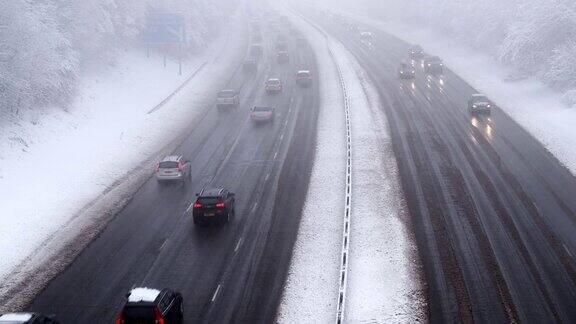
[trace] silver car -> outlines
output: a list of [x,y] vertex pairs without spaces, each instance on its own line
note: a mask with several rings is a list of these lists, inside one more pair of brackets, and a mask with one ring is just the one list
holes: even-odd
[[474,115],[477,114],[490,114],[493,105],[491,101],[483,94],[473,94],[469,100],[468,103],[468,108],[470,113]]
[[156,168],[156,179],[160,182],[171,182],[173,181],[186,182],[191,180],[191,165],[189,161],[185,161],[182,156],[178,155],[166,156],[161,162],[159,162]]

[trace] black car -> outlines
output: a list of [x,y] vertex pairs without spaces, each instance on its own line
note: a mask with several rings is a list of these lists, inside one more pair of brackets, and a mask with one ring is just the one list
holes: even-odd
[[172,324],[179,324],[183,323],[183,298],[181,294],[166,288],[161,290],[148,288],[134,288],[126,295],[127,300],[124,306],[120,312],[116,320],[116,324],[153,324],[157,323]]
[[212,223],[217,223],[221,224],[225,223],[229,223],[235,214],[235,194],[223,188],[218,188],[214,189],[203,189],[197,196],[197,198],[193,205],[193,220],[196,225],[206,225]]
[[53,316],[46,316],[41,314],[35,313],[9,313],[0,315],[0,324],[60,324]]
[[444,66],[442,60],[437,56],[432,56],[425,59],[424,60],[424,68],[426,73],[431,74],[439,74],[443,73],[443,68]]
[[419,45],[412,45],[409,50],[410,58],[413,60],[418,60],[423,58],[424,57],[424,53],[423,48]]
[[277,62],[281,64],[289,62],[290,59],[289,56],[288,52],[284,51],[279,51],[277,54]]

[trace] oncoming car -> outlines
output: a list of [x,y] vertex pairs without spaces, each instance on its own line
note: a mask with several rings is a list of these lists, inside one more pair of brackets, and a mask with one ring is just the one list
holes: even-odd
[[469,100],[468,103],[468,108],[470,113],[474,115],[477,114],[490,114],[493,106],[493,103],[483,94],[473,94]]
[[398,69],[398,74],[401,79],[411,79],[415,78],[415,71],[414,67],[410,64],[404,62],[403,61]]
[[423,48],[419,45],[414,45],[410,47],[409,52],[410,57],[412,60],[416,60],[421,59],[424,57],[424,53]]
[[179,324],[183,323],[183,298],[181,294],[166,288],[161,290],[143,287],[139,287],[131,290],[126,296],[127,300],[117,317],[115,323],[118,324],[157,324],[161,323],[170,324]]
[[437,56],[430,56],[432,57],[425,58],[423,63],[424,67],[426,73],[433,74],[439,74],[443,73],[443,68],[444,66],[442,60]]

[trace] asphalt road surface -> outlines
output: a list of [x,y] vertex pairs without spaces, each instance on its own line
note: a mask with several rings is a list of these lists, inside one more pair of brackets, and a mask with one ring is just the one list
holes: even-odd
[[402,61],[408,61],[408,44],[385,33],[361,24],[359,29],[371,31],[375,37],[371,42],[361,40],[358,32],[352,32],[345,26],[352,20],[336,16],[307,14],[347,46],[364,67],[379,90],[391,128],[404,191],[409,207],[428,286],[429,319],[434,323],[457,322],[501,323],[509,322],[542,323],[558,322],[576,323],[576,178],[551,155],[544,147],[507,115],[497,108],[488,116],[472,117],[467,110],[467,102],[474,89],[447,68],[441,76],[427,76],[419,61],[415,62],[417,71],[415,80],[399,80],[397,69]]
[[[290,62],[282,65],[276,62],[274,45],[275,33],[263,29],[265,51],[257,73],[250,74],[238,69],[227,87],[241,90],[241,103],[239,108],[223,111],[213,108],[176,152],[184,155],[192,163],[192,180],[190,184],[161,185],[153,178],[140,188],[131,201],[108,225],[98,238],[91,243],[68,268],[50,283],[28,308],[34,311],[55,315],[63,323],[112,323],[123,303],[125,294],[135,285],[158,288],[169,287],[183,294],[186,323],[269,323],[274,320],[297,232],[313,159],[319,96],[317,82],[306,90],[295,85],[295,71],[305,68],[315,73],[315,58],[309,46],[296,48],[293,35],[289,37]],[[231,223],[222,227],[199,228],[195,226],[187,209],[202,188],[224,186],[236,193],[236,216]],[[249,109],[255,105],[272,105],[277,109],[274,123],[254,125],[249,118]],[[279,77],[285,84],[284,93],[269,96],[264,90],[264,81],[272,77]]]

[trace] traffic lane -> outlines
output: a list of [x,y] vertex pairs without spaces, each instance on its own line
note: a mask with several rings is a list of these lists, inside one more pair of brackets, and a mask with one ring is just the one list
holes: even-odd
[[[113,289],[113,291],[107,296],[96,302],[92,302],[93,305],[104,305],[104,301],[109,301],[112,297],[119,295],[117,289]],[[164,250],[171,244],[171,240],[162,239],[158,239],[156,245],[157,248]],[[154,272],[147,273],[143,273],[136,276],[140,277],[144,276],[149,278],[154,276]],[[135,280],[127,280],[125,275],[120,282],[135,282]],[[201,237],[199,241],[196,241],[197,244],[201,244],[206,237]],[[178,188],[174,187],[167,187],[168,190],[179,190],[182,188]],[[138,272],[138,269],[134,269],[134,271],[130,270],[128,274],[132,274]],[[173,205],[169,205],[167,206],[159,206],[159,209],[165,209]],[[220,268],[219,264],[215,264],[210,268]],[[166,217],[170,217],[170,215],[162,215],[161,219],[165,219]],[[78,317],[74,320],[81,320],[87,317]],[[158,262],[154,260],[155,265],[163,263],[162,262]],[[167,214],[172,214],[171,210],[164,213]],[[167,228],[164,224],[161,226],[154,226],[157,227],[162,227]],[[181,202],[181,205],[176,209],[180,209],[183,207]],[[145,266],[141,268],[149,269],[149,266]],[[216,239],[213,241],[222,242],[221,240]],[[177,224],[178,228],[180,228],[182,224]],[[130,289],[127,285],[124,290]],[[118,259],[124,259],[124,255]],[[207,145],[206,147],[211,147],[211,145]],[[106,273],[111,273],[110,271],[106,271]],[[109,286],[118,286],[118,284],[114,285]],[[130,247],[127,251],[131,251]],[[205,271],[206,269],[204,266],[203,270]],[[150,262],[146,263],[150,265]],[[143,250],[148,250],[147,248]],[[160,211],[157,213],[160,214]],[[175,196],[175,200],[177,200]],[[171,197],[171,195],[168,196]],[[143,199],[146,200],[146,198]],[[123,227],[126,228],[126,226]],[[209,242],[212,243],[214,242]],[[225,245],[227,244],[222,244]],[[89,317],[91,316],[86,316]]]
[[[266,217],[254,221],[256,225],[247,227],[247,233],[242,237],[249,237],[250,241],[241,241],[245,248],[239,250],[237,258],[239,265],[234,267],[232,271],[243,271],[245,280],[228,280],[220,290],[222,297],[212,303],[211,312],[204,322],[273,323],[290,262],[291,254],[298,228],[301,210],[305,196],[314,148],[314,133],[317,116],[318,87],[314,85],[309,89],[297,89],[305,94],[297,99],[298,102],[292,105],[294,118],[298,118],[297,123],[291,123],[292,127],[285,127],[285,139],[294,143],[272,150],[281,157],[282,165],[276,164],[275,168],[283,173],[278,180],[267,183],[272,189],[262,188],[262,194],[271,196],[266,206],[258,206],[258,210]],[[309,57],[303,66],[315,66],[313,59]],[[230,309],[234,311],[222,312],[221,309]]]
[[[466,111],[460,107],[465,107],[464,102],[466,101],[468,93],[471,93],[471,88],[467,86],[467,91],[461,91],[457,92],[458,96],[457,95],[458,100],[462,103],[461,105],[455,104],[450,104],[446,102],[440,102],[437,107],[448,107],[451,109],[447,112],[450,116],[443,116],[445,120],[450,120],[450,117],[455,114],[457,115],[461,115],[462,119],[455,121],[455,123],[444,128],[449,129],[453,129],[461,125],[467,125],[470,121],[470,116],[466,115]],[[491,125],[486,125],[490,127],[481,128],[484,132],[485,138],[489,140],[493,140],[495,135],[494,132],[499,132],[499,130],[503,130],[505,134],[510,130],[516,131],[516,132],[521,134],[521,141],[522,146],[526,144],[526,137],[530,140],[535,141],[530,137],[526,133],[522,134],[521,129],[516,123],[510,123],[510,118],[499,118],[506,116],[498,111],[491,117],[491,119],[496,119],[504,125],[499,128],[495,127]],[[523,162],[520,164],[524,166],[528,163],[526,162],[532,161],[532,159],[525,159],[525,162],[515,160],[513,155],[515,154],[509,153],[507,157],[505,152],[517,152],[521,149],[516,148],[512,151],[509,147],[501,151],[499,156],[504,154],[505,160],[510,160],[514,162],[510,163],[515,166],[514,170],[518,175],[522,175],[528,179],[532,179],[533,183],[535,177],[531,171],[518,166],[519,162]],[[452,80],[453,75],[449,73],[448,76],[448,82],[444,79],[442,82],[438,82],[440,86],[440,91],[442,86],[445,84],[451,85],[453,83],[457,84],[460,83],[464,83],[460,79]],[[541,159],[538,155],[536,161],[550,161],[549,154],[545,154]],[[560,167],[559,171],[554,178],[558,178],[558,174],[562,175],[566,174],[566,170]],[[538,190],[533,196],[538,198],[532,198],[535,200],[542,196],[542,191]],[[562,294],[566,292],[562,290],[555,290],[559,296],[558,295],[558,299],[563,299]],[[557,213],[558,212],[556,204],[548,202],[545,205],[551,208],[556,208]],[[559,271],[558,275],[566,280],[566,275],[563,270]],[[520,201],[516,200],[514,206],[524,206]],[[548,253],[552,250],[548,249],[548,251],[544,251],[544,255],[548,256],[555,253]],[[570,213],[568,213],[567,217],[561,217],[565,221],[570,220]],[[439,89],[435,89],[431,91],[432,95],[440,93],[442,91],[434,92]],[[429,89],[428,84],[424,85],[417,86],[425,89]],[[470,138],[470,134],[465,134],[463,138]],[[558,261],[557,259],[551,264],[558,265]],[[524,210],[524,214],[522,216],[535,216],[533,215],[528,215]],[[525,196],[521,191],[518,195],[525,197]],[[524,218],[520,217],[520,219],[531,219],[532,217]],[[528,146],[534,146],[532,141]],[[560,164],[557,163],[555,165],[557,169]],[[426,96],[428,100],[430,99],[428,93]],[[512,141],[508,140],[508,147]],[[560,179],[566,179],[566,177],[561,176]],[[569,313],[564,315],[569,317],[571,315]],[[536,241],[532,237],[530,241]],[[536,244],[536,248],[538,248],[540,244]],[[572,296],[568,295],[569,296],[564,295],[564,296],[569,298]],[[535,229],[535,226],[532,226],[531,229]],[[474,119],[472,119],[472,123],[475,123]],[[546,150],[536,150],[541,152]],[[550,168],[545,168],[546,170],[550,170]],[[389,43],[387,48],[390,48]],[[498,172],[493,173],[498,175]],[[573,183],[568,185],[573,186]],[[563,267],[560,264],[560,269]],[[435,112],[438,110],[431,110]],[[475,124],[471,126],[476,127]],[[441,99],[444,96],[440,96]],[[496,142],[499,140],[496,138]],[[474,146],[474,143],[470,144]],[[574,177],[568,177],[569,179]],[[532,185],[536,185],[534,182]],[[541,237],[542,233],[539,233]],[[567,266],[570,268],[570,265]],[[570,280],[567,281],[570,283]],[[531,186],[532,188],[535,186]]]

